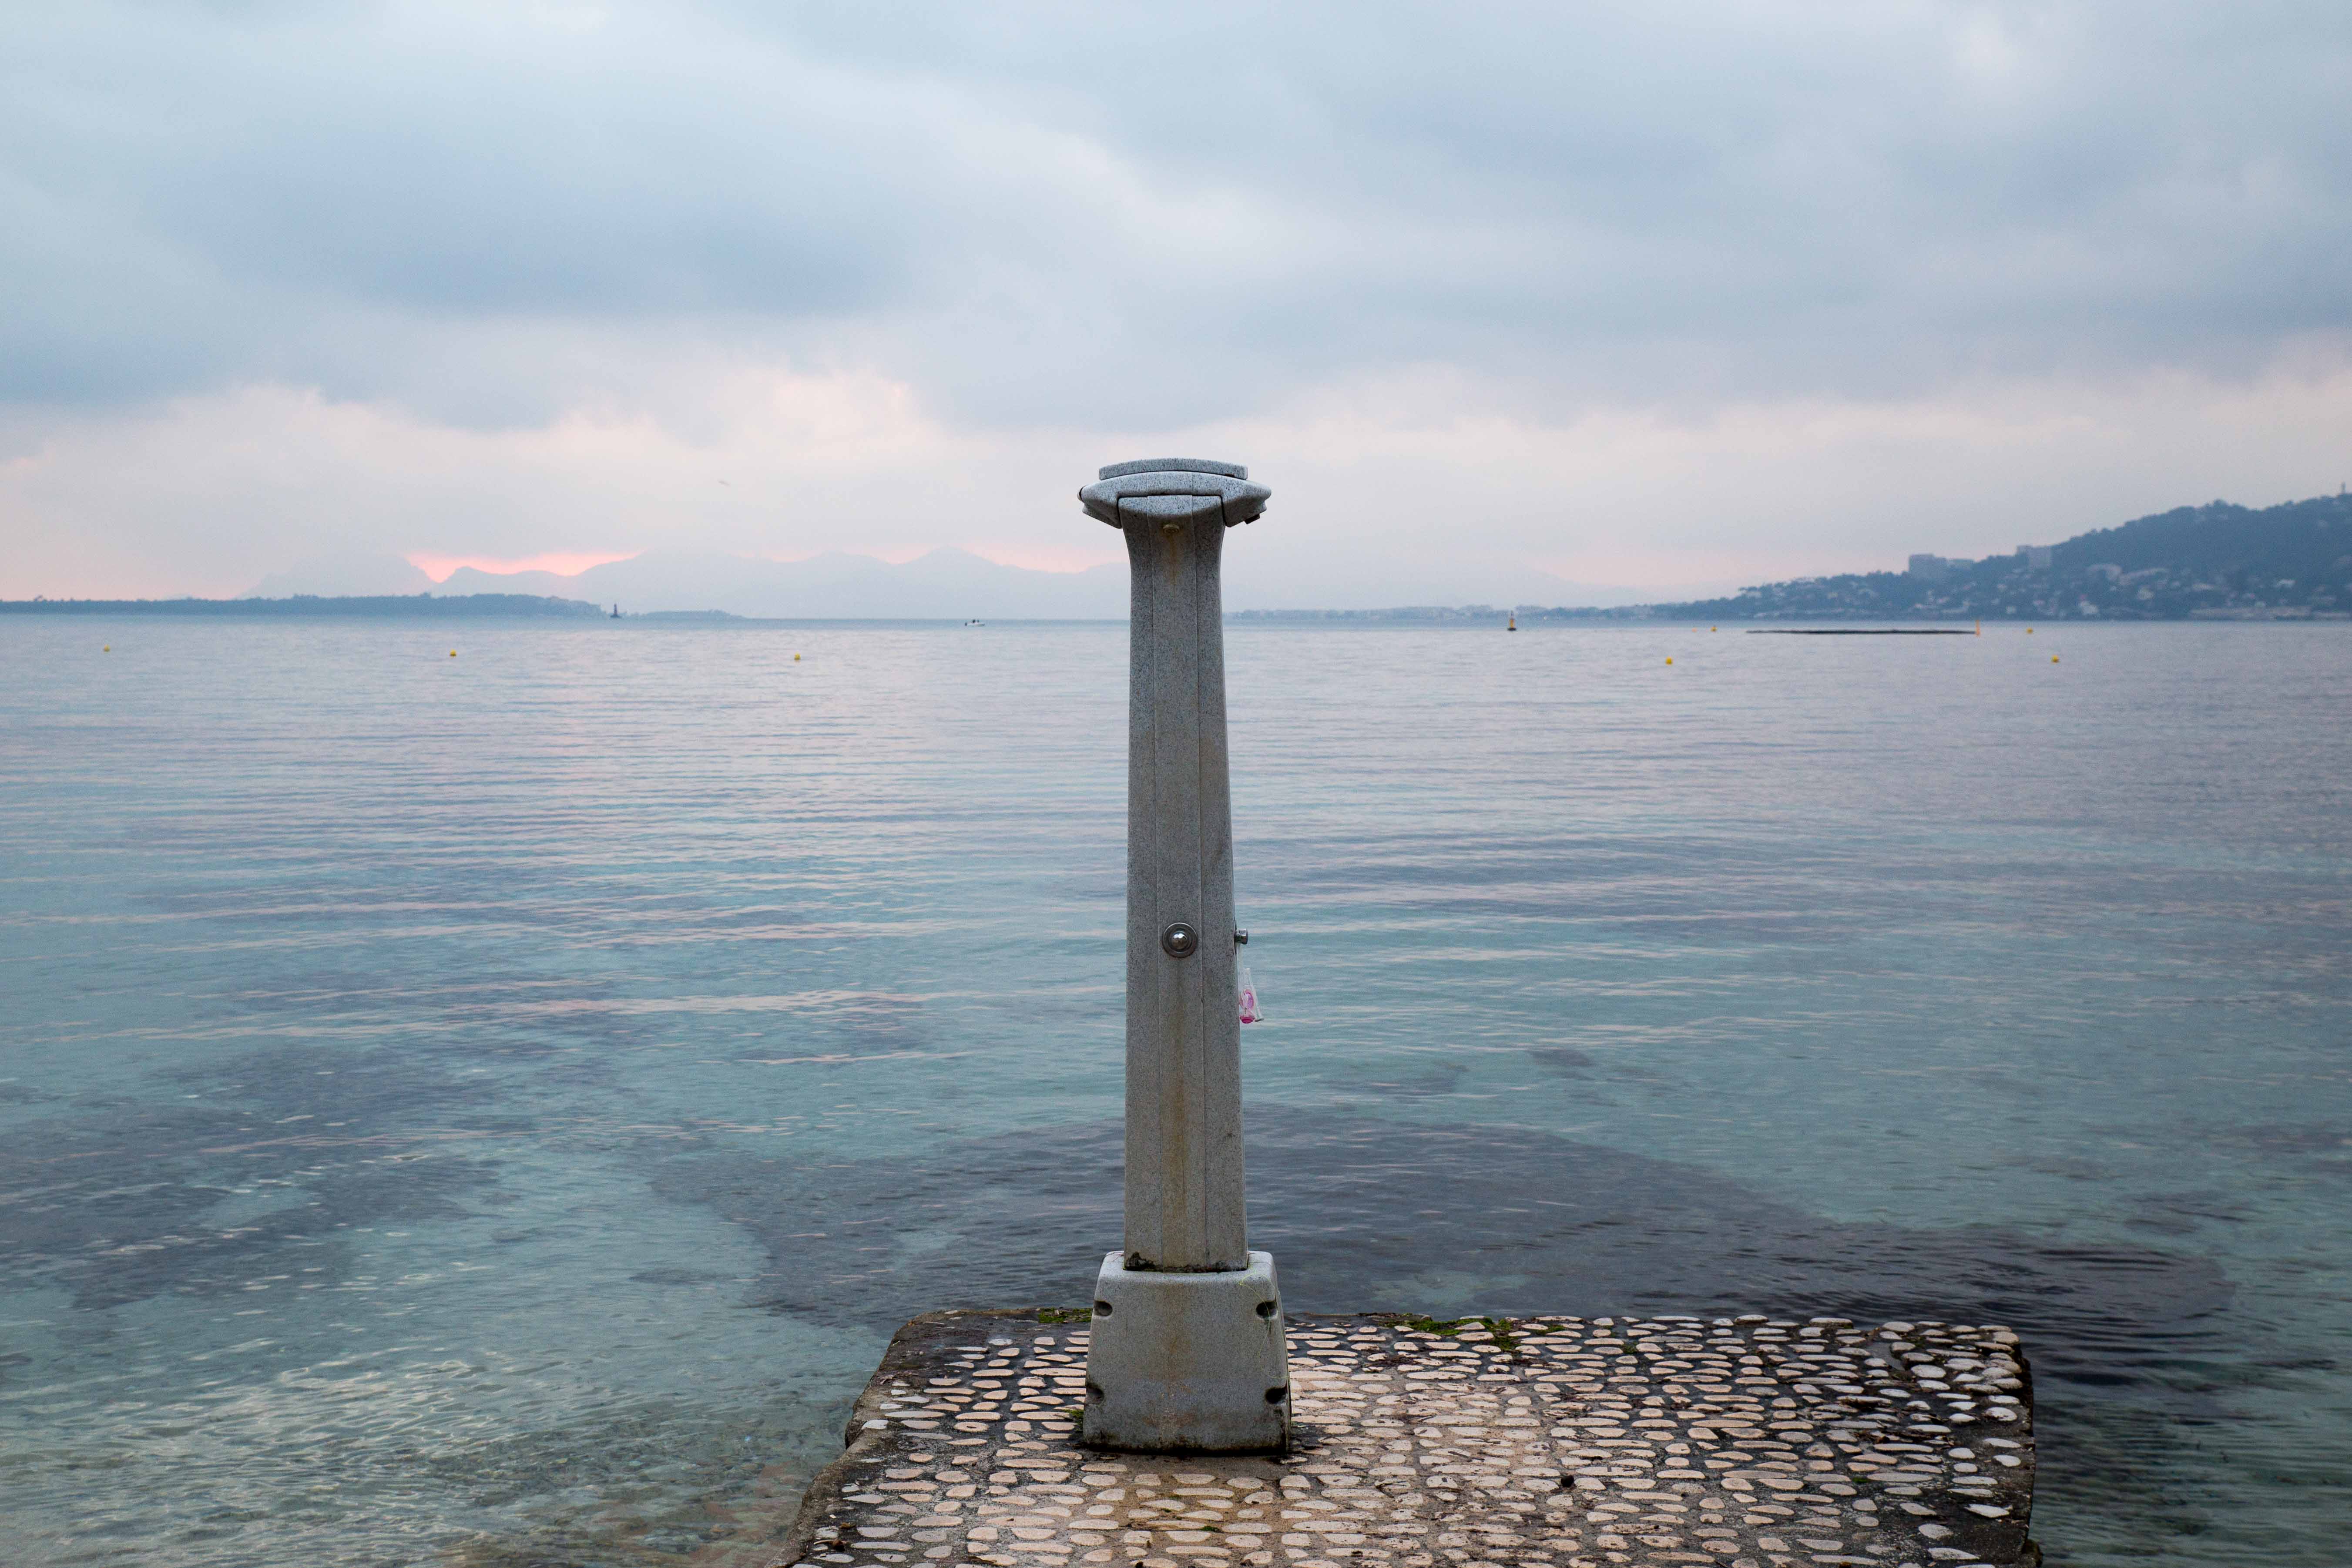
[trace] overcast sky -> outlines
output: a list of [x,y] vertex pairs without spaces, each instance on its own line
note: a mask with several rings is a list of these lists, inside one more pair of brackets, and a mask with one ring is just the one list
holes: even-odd
[[235,593],[298,559],[371,555],[567,567],[649,550],[908,555],[948,543],[1014,563],[1069,569],[1114,559],[1116,539],[1072,499],[1100,463],[1175,452],[1247,462],[1276,500],[1229,567],[1236,604],[1512,600],[1527,580],[1686,588],[2006,549],[2217,496],[2257,505],[2334,490],[2352,473],[2352,16],[2345,0],[2013,4],[1175,5],[278,3],[7,4],[0,91],[0,595]]

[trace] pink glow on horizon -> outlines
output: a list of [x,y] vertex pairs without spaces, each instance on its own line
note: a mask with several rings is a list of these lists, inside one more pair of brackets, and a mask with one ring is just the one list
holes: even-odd
[[[1057,546],[1034,548],[992,542],[961,542],[950,545],[906,544],[841,552],[900,566],[944,548],[959,549],[995,564],[1055,574],[1075,574],[1109,563],[1124,563],[1124,553],[1106,553]],[[805,551],[791,552],[771,552],[760,557],[781,564],[813,559],[821,552]]]
[[1126,563],[1124,551],[1089,550],[1078,547],[1022,545],[991,542],[965,545],[971,552],[997,564],[1048,573],[1076,574],[1102,565]]
[[[446,581],[459,568],[470,568],[497,575],[537,571],[569,577],[602,564],[635,558],[641,552],[550,552],[526,557],[507,558],[416,552],[404,557],[437,584]],[[1117,554],[1064,547],[1028,548],[992,542],[954,545],[995,564],[1057,574],[1074,574],[1124,559]],[[899,566],[929,553],[940,546],[915,544],[847,552]],[[767,552],[750,558],[785,563],[814,558],[818,552]]]
[[551,552],[522,558],[502,559],[476,556],[451,556],[413,552],[404,558],[436,584],[444,582],[456,571],[463,567],[497,574],[540,571],[564,576],[573,576],[594,566],[633,558],[638,552]]

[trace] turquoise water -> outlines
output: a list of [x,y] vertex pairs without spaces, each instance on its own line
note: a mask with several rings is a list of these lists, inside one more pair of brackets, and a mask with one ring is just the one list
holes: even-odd
[[[1076,1301],[1116,1233],[1126,665],[1123,626],[501,627],[8,620],[0,641],[0,1474],[12,1563],[714,1563],[779,1530],[895,1323],[930,1306]],[[1980,638],[1805,638],[1672,630],[1249,627],[1228,631],[1240,907],[1267,1022],[1247,1028],[1254,1242],[1276,1250],[1295,1307],[1445,1312],[1763,1310],[2016,1324],[2035,1361],[2043,1458],[2035,1531],[2055,1563],[2340,1563],[2352,1444],[2346,1300],[2352,1293],[2352,632],[2334,626],[1999,627]]]

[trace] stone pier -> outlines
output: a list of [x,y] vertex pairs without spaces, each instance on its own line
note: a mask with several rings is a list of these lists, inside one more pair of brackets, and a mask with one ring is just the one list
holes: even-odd
[[1087,1311],[944,1311],[914,1320],[898,1333],[849,1422],[846,1451],[814,1483],[780,1563],[843,1568],[1340,1568],[1720,1564],[1727,1568],[1955,1568],[2038,1564],[2029,1531],[2033,1465],[2030,1376],[2015,1334],[1995,1326],[1699,1318],[1426,1320],[1389,1315],[1287,1315],[1292,1443],[1285,1455],[1148,1455],[1088,1448],[1082,1429],[1089,1319]]
[[852,1416],[844,1454],[815,1480],[780,1563],[840,1568],[1599,1568],[1615,1564],[1841,1565],[1932,1568],[2039,1563],[2028,1533],[2033,1467],[2029,1376],[2015,1335],[1999,1327],[1727,1318],[1433,1320],[1287,1313],[1270,1255],[1247,1247],[1235,949],[1249,938],[1235,923],[1219,572],[1227,531],[1262,515],[1272,493],[1235,463],[1166,458],[1111,464],[1078,494],[1086,512],[1125,536],[1131,570],[1124,1237],[1081,1310],[935,1312],[901,1329]]

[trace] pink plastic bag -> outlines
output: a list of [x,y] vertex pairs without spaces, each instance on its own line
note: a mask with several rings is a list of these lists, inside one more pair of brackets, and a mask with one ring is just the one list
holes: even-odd
[[1248,1024],[1262,1021],[1263,1018],[1250,970],[1244,964],[1239,973],[1239,994],[1240,1023]]

